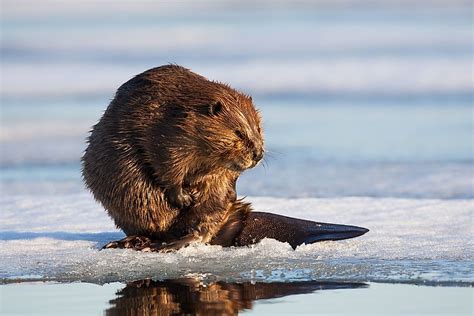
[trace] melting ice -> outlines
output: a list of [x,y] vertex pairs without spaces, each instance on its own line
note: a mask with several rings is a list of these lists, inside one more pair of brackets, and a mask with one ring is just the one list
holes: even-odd
[[320,243],[300,246],[294,252],[288,244],[266,239],[253,247],[225,248],[218,246],[193,245],[172,254],[140,253],[129,250],[98,250],[105,242],[122,237],[122,233],[116,230],[104,211],[86,193],[60,196],[27,198],[23,197],[3,198],[2,203],[4,210],[0,227],[2,256],[0,263],[0,276],[3,281],[14,279],[49,279],[65,281],[85,281],[98,283],[139,279],[150,277],[160,279],[177,278],[186,275],[200,275],[211,279],[240,281],[257,280],[269,281],[280,280],[303,280],[307,279],[431,283],[474,283],[472,268],[472,241],[471,218],[474,207],[470,200],[423,200],[384,198],[284,199],[261,197],[246,198],[254,204],[256,210],[273,212],[286,215],[320,221],[359,225],[370,228],[370,232],[363,236],[352,240]]

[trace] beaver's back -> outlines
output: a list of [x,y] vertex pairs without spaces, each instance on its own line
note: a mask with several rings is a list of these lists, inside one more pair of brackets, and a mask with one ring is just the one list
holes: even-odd
[[[166,230],[176,217],[178,213],[176,209],[169,207],[164,198],[162,191],[154,179],[152,168],[146,155],[146,150],[144,140],[147,136],[148,130],[154,124],[159,124],[161,112],[160,87],[163,83],[158,80],[150,80],[149,77],[160,78],[168,84],[170,78],[169,65],[150,70],[133,78],[121,86],[99,122],[94,127],[88,140],[89,144],[82,159],[83,165],[83,177],[87,186],[92,192],[96,200],[100,201],[118,226],[128,235],[152,235]],[[163,72],[169,76],[156,76]]]

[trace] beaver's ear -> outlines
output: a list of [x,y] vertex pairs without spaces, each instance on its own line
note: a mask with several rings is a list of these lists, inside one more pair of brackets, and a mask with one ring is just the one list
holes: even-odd
[[208,113],[211,117],[212,116],[219,114],[222,111],[223,107],[222,103],[219,101],[218,101],[214,103],[210,105],[209,104]]

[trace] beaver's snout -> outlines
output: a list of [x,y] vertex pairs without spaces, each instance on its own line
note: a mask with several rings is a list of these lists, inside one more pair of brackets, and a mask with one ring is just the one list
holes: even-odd
[[262,160],[264,153],[263,148],[254,148],[252,154],[252,159],[253,159],[255,163],[257,163],[261,160]]

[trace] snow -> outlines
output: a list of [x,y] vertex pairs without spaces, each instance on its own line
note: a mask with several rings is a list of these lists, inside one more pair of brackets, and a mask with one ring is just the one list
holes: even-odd
[[176,278],[188,275],[198,275],[213,279],[238,281],[259,280],[263,281],[320,279],[339,280],[400,282],[469,283],[474,282],[472,270],[472,215],[474,206],[471,200],[400,199],[392,198],[364,198],[290,199],[263,197],[251,197],[246,199],[252,202],[256,210],[319,221],[358,225],[370,228],[370,232],[358,238],[346,241],[328,242],[300,246],[295,251],[287,244],[267,239],[252,247],[224,248],[217,246],[194,245],[171,254],[141,253],[129,250],[98,250],[105,242],[123,237],[101,207],[87,193],[56,196],[18,196],[2,198],[2,220],[0,226],[0,245],[2,252],[0,263],[0,275],[1,279],[29,279],[69,281],[83,281],[99,283],[131,280],[149,277],[160,279]]
[[15,1],[6,1],[3,35],[2,71],[8,79],[3,82],[1,88],[4,97],[21,98],[85,96],[100,94],[110,96],[118,86],[136,74],[152,67],[171,62],[185,65],[210,79],[228,82],[252,95],[297,93],[310,94],[409,94],[436,95],[469,94],[474,85],[469,70],[471,66],[471,23],[468,6],[463,3],[424,6],[422,11],[415,10],[412,3],[407,10],[395,10],[389,5],[383,9],[374,7],[373,3],[338,11],[325,6],[307,10],[299,4],[288,10],[272,6],[270,11],[255,4],[234,8],[232,4],[195,8],[183,4],[165,8],[150,2],[124,11],[125,2],[114,8],[99,2],[84,15],[84,2],[60,6],[46,12],[35,1],[26,1],[21,6]]
[[[365,57],[333,60],[317,60],[286,62],[275,60],[223,63],[215,65],[201,65],[190,62],[185,63],[192,70],[214,80],[218,79],[224,82],[232,82],[233,86],[254,95],[276,94],[280,93],[337,94],[345,93],[352,94],[386,94],[390,95],[407,94],[440,94],[469,93],[474,87],[468,69],[471,61],[470,57],[459,58],[455,61],[443,57],[429,58],[411,58],[410,60],[389,58],[369,59]],[[101,71],[90,78],[90,74],[96,71],[97,65],[90,63],[53,63],[29,64],[13,62],[3,66],[5,73],[9,74],[9,80],[2,85],[4,96],[50,96],[57,97],[66,95],[97,94],[107,95],[136,74],[150,68],[150,64],[121,66],[113,65],[101,65]],[[28,75],[32,73],[43,73],[41,81]],[[64,80],[64,73],[74,73],[73,77]],[[412,76],[406,77],[411,72]]]

